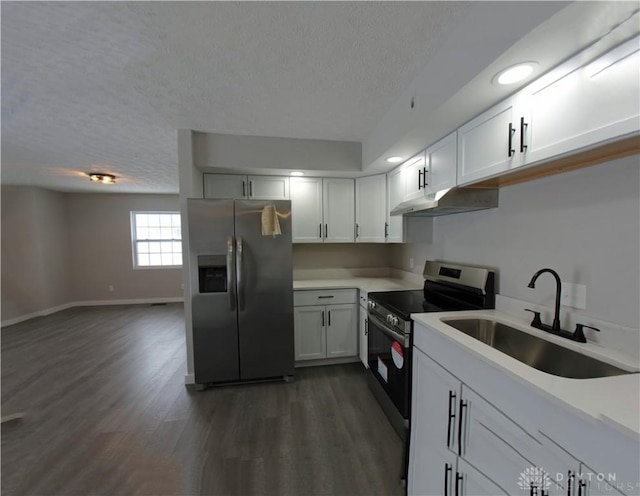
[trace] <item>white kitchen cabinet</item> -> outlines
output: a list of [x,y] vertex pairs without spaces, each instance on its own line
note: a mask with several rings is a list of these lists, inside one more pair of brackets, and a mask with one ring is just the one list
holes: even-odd
[[422,198],[425,194],[424,189],[424,177],[426,169],[425,152],[424,150],[419,153],[401,165],[404,177],[404,190],[403,201],[408,201]]
[[356,218],[356,242],[361,243],[381,243],[386,241],[387,225],[386,176],[383,174],[359,178],[356,178],[355,182]]
[[453,132],[440,140],[426,149],[425,154],[425,172],[423,177],[425,194],[433,193],[456,186],[457,172],[457,132]]
[[336,178],[323,178],[323,207],[324,229],[324,242],[339,243],[350,243],[354,242],[355,229],[355,194],[354,179]]
[[[636,436],[613,427],[609,423],[574,411],[572,406],[526,386],[522,378],[513,377],[497,365],[475,357],[466,347],[437,330],[416,324],[414,330],[411,455],[409,469],[409,494],[444,494],[445,464],[453,468],[449,488],[460,475],[460,494],[531,494],[531,484],[537,484],[536,495],[563,496],[629,495],[639,493],[638,469],[640,458]],[[542,486],[541,470],[550,476],[549,484]],[[449,453],[456,455],[455,464],[451,461]],[[452,398],[459,387],[460,396]]]
[[457,434],[455,421],[457,413],[460,390],[460,382],[454,377],[420,351],[414,348],[412,378],[412,399],[410,452],[408,482],[408,495],[432,495],[445,494],[445,483],[451,489],[456,470],[456,450]]
[[331,178],[315,178],[293,177],[290,181],[290,194],[292,205],[292,242],[297,243],[319,243],[328,242],[333,243],[354,242],[355,228],[355,195],[353,179]]
[[525,130],[525,163],[533,163],[640,131],[640,53],[638,49],[640,37],[635,37],[585,65],[583,63],[584,57],[575,57],[530,85],[522,92],[527,101],[528,111],[525,118],[528,125]]
[[[521,472],[532,464],[523,454],[538,448],[538,441],[422,352],[414,348],[412,419],[416,419],[412,427],[410,474],[413,479],[409,494],[445,494],[443,468],[447,463],[454,467],[449,452],[457,456],[458,469],[451,472],[452,484],[458,483],[464,490],[460,493],[472,495],[517,494],[523,490],[518,484]],[[467,465],[476,468],[471,470]]]
[[314,178],[292,177],[290,194],[292,206],[292,241],[304,243],[322,243],[324,239],[323,234],[323,197],[322,188],[323,186],[321,178]]
[[285,176],[253,176],[203,173],[204,198],[209,199],[245,199],[268,200],[285,200],[289,199],[289,177]]
[[404,217],[401,215],[391,216],[390,212],[404,200],[404,191],[405,185],[403,171],[400,166],[387,174],[387,196],[386,223],[386,242],[391,243],[400,243],[404,242]]
[[365,367],[368,368],[368,320],[367,299],[366,292],[360,292],[359,321],[359,329],[358,338],[359,348],[358,346],[360,360]]
[[298,361],[352,357],[358,357],[358,310],[356,290],[348,289],[330,290],[294,291],[294,322],[295,360]]
[[246,198],[247,194],[247,176],[241,175],[211,174],[203,174],[204,194],[204,199],[239,199]]
[[324,314],[325,310],[324,306],[305,306],[301,307],[294,307],[294,321],[295,361],[309,360],[323,358],[326,356],[326,333],[324,323]]
[[356,331],[358,319],[358,309],[357,305],[351,304],[345,304],[341,305],[328,305],[326,308],[326,358],[350,357],[358,355],[358,335]]
[[519,150],[520,143],[518,130],[519,124],[519,116],[523,113],[519,106],[521,101],[516,97],[512,97],[487,110],[458,129],[457,144],[458,149],[457,172],[457,184],[462,185],[504,172],[522,164],[523,158]]
[[290,199],[290,178],[287,176],[254,176],[250,175],[248,178],[248,199],[269,200],[286,200]]

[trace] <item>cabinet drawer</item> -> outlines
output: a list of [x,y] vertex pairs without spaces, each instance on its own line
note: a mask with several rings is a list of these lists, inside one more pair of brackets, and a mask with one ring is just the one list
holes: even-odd
[[357,303],[357,289],[338,289],[336,290],[299,290],[294,292],[294,306],[325,305],[340,304]]

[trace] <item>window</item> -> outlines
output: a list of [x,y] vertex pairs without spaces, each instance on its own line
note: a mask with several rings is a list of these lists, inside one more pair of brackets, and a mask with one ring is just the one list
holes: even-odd
[[182,266],[182,241],[180,216],[179,212],[131,212],[132,236],[134,267],[149,267]]

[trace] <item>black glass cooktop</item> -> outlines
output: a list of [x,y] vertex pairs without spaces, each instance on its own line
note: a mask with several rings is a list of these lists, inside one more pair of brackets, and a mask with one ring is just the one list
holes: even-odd
[[406,290],[382,292],[368,292],[368,298],[405,320],[410,320],[410,313],[420,313],[450,311],[472,310],[484,308],[483,298],[478,295],[458,290],[454,288],[432,288],[427,285],[424,290]]

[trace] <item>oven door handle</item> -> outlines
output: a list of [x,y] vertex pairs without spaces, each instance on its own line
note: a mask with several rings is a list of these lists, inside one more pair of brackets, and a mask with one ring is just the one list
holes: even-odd
[[390,328],[380,319],[369,312],[368,316],[369,322],[372,323],[385,333],[403,345],[404,348],[409,348],[409,342],[408,337]]

